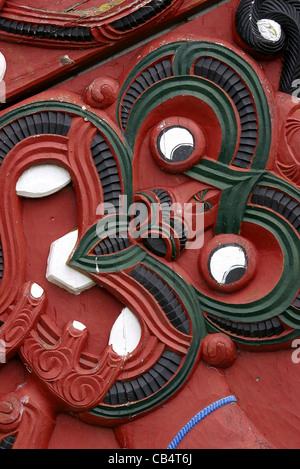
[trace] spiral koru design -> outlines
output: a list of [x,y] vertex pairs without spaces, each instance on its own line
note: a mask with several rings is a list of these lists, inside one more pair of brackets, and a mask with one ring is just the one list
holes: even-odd
[[[280,82],[280,91],[292,94],[297,87],[300,76],[300,4],[299,0],[242,0],[237,10],[236,17],[236,30],[243,42],[255,52],[265,56],[276,56],[283,53],[284,61]],[[272,33],[266,36],[262,29],[263,25]]]

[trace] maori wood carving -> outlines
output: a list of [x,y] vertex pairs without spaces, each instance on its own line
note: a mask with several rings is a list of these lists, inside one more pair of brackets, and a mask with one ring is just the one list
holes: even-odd
[[[230,448],[281,448],[294,444],[290,428],[299,421],[299,412],[289,424],[278,410],[282,430],[278,434],[272,421],[261,417],[271,398],[282,406],[287,392],[283,382],[274,393],[262,387],[253,410],[255,373],[262,372],[267,382],[274,380],[274,363],[280,363],[287,372],[289,390],[299,373],[291,356],[300,334],[300,279],[299,116],[300,102],[295,93],[300,66],[299,51],[294,45],[294,34],[299,39],[298,2],[229,1],[205,11],[184,25],[176,25],[171,32],[161,30],[159,37],[73,79],[5,108],[0,114],[0,234],[1,238],[0,337],[6,360],[0,360],[0,383],[7,383],[0,392],[0,447],[5,448],[39,448],[58,447],[60,417],[82,425],[82,433],[102,431],[99,446],[125,448]],[[46,48],[108,48],[111,43],[170,17],[175,23],[180,7],[194,12],[193,1],[142,1],[138,8],[133,1],[88,2],[75,6],[67,2],[50,11],[41,0],[36,8],[13,0],[3,2],[0,18],[0,40]],[[213,419],[199,423],[186,437],[186,424],[206,407]],[[214,20],[224,14],[228,25],[223,37],[214,37]],[[203,13],[206,26],[199,33]],[[18,386],[9,386],[18,375]],[[147,441],[144,432],[151,427]],[[291,395],[291,407],[297,398]]]

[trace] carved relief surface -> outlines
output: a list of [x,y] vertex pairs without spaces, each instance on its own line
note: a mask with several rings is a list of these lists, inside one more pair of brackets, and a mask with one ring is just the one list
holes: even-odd
[[[204,5],[184,24],[179,24],[176,16],[181,7],[194,14],[194,2],[166,1],[61,2],[29,4],[15,0],[3,2],[0,18],[0,40],[33,45],[44,50],[66,46],[71,50],[102,46],[107,52],[111,43],[124,36],[140,29],[174,18],[173,30],[161,29],[158,36],[92,68],[84,56],[85,71],[63,82],[37,93],[4,108],[0,116],[0,275],[0,343],[5,353],[0,354],[0,448],[38,448],[83,447],[131,449],[288,448],[299,446],[292,430],[299,421],[297,352],[300,321],[300,214],[298,140],[300,102],[296,94],[299,55],[288,37],[292,32],[299,37],[298,2],[231,1],[216,5]],[[216,33],[216,21],[224,17],[223,25]],[[62,436],[63,428],[69,428],[69,435]]]

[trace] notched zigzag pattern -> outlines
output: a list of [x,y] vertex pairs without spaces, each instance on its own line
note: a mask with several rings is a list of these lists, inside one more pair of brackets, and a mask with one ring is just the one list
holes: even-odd
[[[241,123],[241,133],[240,146],[232,164],[237,167],[248,169],[251,165],[257,144],[258,136],[258,128],[256,112],[253,101],[247,88],[238,75],[225,64],[215,59],[208,57],[202,57],[196,63],[194,69],[194,75],[208,79],[222,88],[230,97],[233,101],[239,114]],[[132,82],[125,95],[122,101],[121,116],[121,122],[124,130],[126,127],[130,112],[134,104],[144,91],[154,84],[162,80],[173,76],[172,63],[170,58],[166,58],[161,61],[154,64],[145,70]]]
[[53,134],[65,136],[67,135],[70,129],[72,118],[69,114],[50,111],[48,112],[42,112],[26,116],[15,121],[3,127],[0,133],[0,162],[1,164],[4,158],[12,149],[16,145],[24,139],[34,135],[47,134]]
[[253,338],[257,338],[261,339],[271,337],[275,335],[280,335],[284,330],[282,325],[278,318],[273,318],[269,320],[253,323],[239,323],[231,321],[230,320],[216,317],[208,313],[208,319],[221,328],[226,331],[235,335],[242,337]]
[[196,62],[194,69],[194,74],[210,80],[223,89],[230,97],[233,101],[239,114],[241,122],[241,137],[239,149],[232,164],[238,167],[247,169],[250,167],[257,143],[258,131],[257,119],[255,110],[252,99],[245,85],[237,74],[225,64],[215,59],[208,57],[203,57]]
[[173,0],[154,0],[147,5],[120,19],[112,23],[111,26],[115,29],[119,31],[128,31],[134,29],[150,20],[163,11],[170,5],[172,4]]
[[15,437],[12,435],[3,439],[0,444],[0,449],[12,449],[15,441]]
[[124,237],[117,235],[113,235],[115,236],[108,237],[106,238],[95,246],[94,250],[94,254],[98,256],[113,254],[117,252],[119,252],[131,246],[128,238],[124,236]]
[[122,101],[121,114],[121,121],[123,129],[127,128],[126,127],[129,115],[132,108],[137,99],[141,96],[142,93],[152,85],[166,78],[173,76],[172,64],[170,59],[166,58],[154,64],[145,70],[132,82],[125,95]]
[[[262,186],[257,186],[254,191],[251,198],[251,203],[259,206],[266,207],[271,209],[282,216],[293,226],[296,231],[300,234],[300,207],[299,203],[294,200],[290,197],[284,193],[275,189],[270,188]],[[300,293],[293,305],[296,308],[300,309]]]
[[174,293],[167,284],[154,273],[141,265],[137,265],[131,272],[130,276],[140,283],[144,288],[150,292],[166,314],[167,318],[176,329],[185,334],[190,334],[190,324],[185,312]]
[[70,42],[93,42],[93,37],[89,29],[85,27],[74,27],[70,28],[51,25],[34,25],[26,23],[14,21],[6,18],[0,17],[0,30],[8,33],[25,37],[55,40]]
[[161,357],[156,364],[152,368],[142,375],[133,380],[125,382],[116,382],[106,396],[103,402],[108,405],[123,405],[132,402],[138,401],[150,396],[161,389],[174,375],[177,371],[182,359],[180,355],[170,351],[164,351]]
[[[162,189],[155,189],[151,191],[156,194],[160,201],[161,208],[162,212],[162,217],[176,232],[180,240],[180,252],[182,252],[186,245],[187,240],[187,236],[184,225],[177,219],[171,218],[171,208],[172,202],[170,196],[167,192]],[[146,238],[144,242],[145,245],[150,251],[152,248],[151,238]],[[154,254],[158,254],[154,249]],[[153,239],[156,240],[158,239]]]
[[257,186],[254,191],[251,198],[251,203],[257,205],[269,208],[281,215],[295,228],[300,235],[300,207],[299,203],[284,193],[275,189],[270,188],[262,186]]
[[117,212],[120,210],[120,196],[122,195],[120,178],[118,168],[113,155],[104,137],[98,133],[93,140],[91,148],[92,155],[102,187],[104,196],[104,202],[112,205]]

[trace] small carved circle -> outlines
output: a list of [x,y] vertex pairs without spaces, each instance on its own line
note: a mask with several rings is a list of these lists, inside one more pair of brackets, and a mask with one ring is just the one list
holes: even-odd
[[116,101],[119,91],[119,86],[117,82],[111,78],[105,77],[96,79],[86,88],[83,95],[83,99],[85,103],[95,108],[101,109],[105,109],[111,105]]
[[210,365],[217,367],[224,368],[228,367],[232,365],[236,359],[237,355],[236,348],[233,342],[226,334],[220,333],[210,334],[203,340],[202,347],[202,357],[205,362]]

